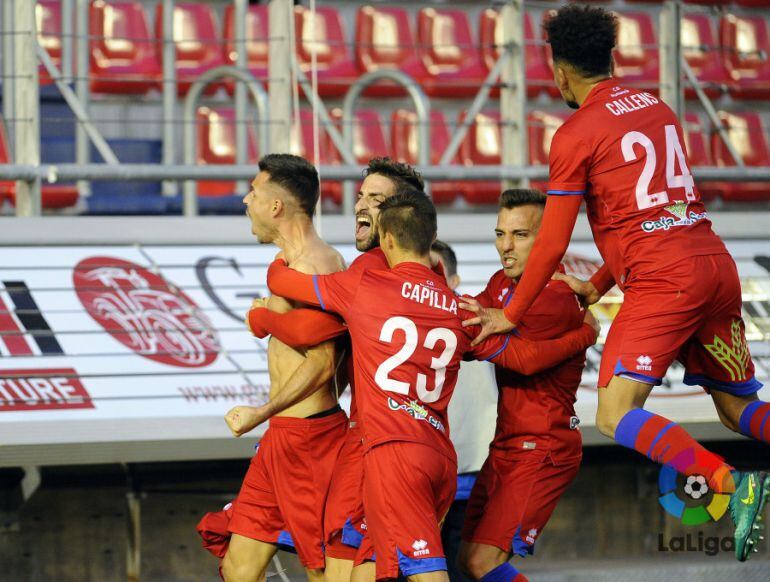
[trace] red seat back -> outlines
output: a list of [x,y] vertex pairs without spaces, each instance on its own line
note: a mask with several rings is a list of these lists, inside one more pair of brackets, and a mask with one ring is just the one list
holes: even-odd
[[658,55],[657,40],[651,14],[644,12],[616,13],[618,20],[617,48],[613,51],[615,64],[614,75],[620,79],[641,82],[658,82]]
[[703,123],[699,115],[692,113],[687,113],[682,124],[688,161],[691,167],[706,166],[713,166],[714,164],[711,156],[710,145],[707,138],[708,133],[708,129]]
[[160,76],[160,68],[154,39],[150,35],[146,14],[141,4],[137,2],[108,2],[97,0],[90,5],[90,55],[91,89],[96,92],[117,93],[143,93],[155,86]]
[[[35,12],[38,42],[42,48],[46,50],[54,64],[61,69],[62,49],[62,21],[61,6],[59,0],[39,0],[35,6]],[[39,76],[41,84],[48,84],[52,82],[51,77],[42,65],[39,66]]]
[[[391,119],[391,140],[393,156],[397,161],[413,165],[417,163],[418,155],[418,147],[417,114],[412,111],[404,109],[398,109],[393,111]],[[431,164],[438,164],[450,141],[450,134],[443,111],[432,110],[430,116],[430,137],[429,141],[430,159]]]
[[415,57],[414,39],[407,11],[400,8],[364,6],[359,9],[357,14],[356,37],[356,57],[359,68],[366,72],[383,68],[398,68],[400,64]]
[[[768,143],[767,130],[759,114],[754,112],[742,113],[731,113],[719,110],[718,115],[727,131],[730,141],[747,166],[770,166],[770,147]],[[719,166],[733,166],[734,163],[730,154],[716,131],[712,137],[712,150],[715,162]]]
[[[385,136],[382,119],[378,111],[373,109],[360,109],[355,112],[353,123],[353,154],[358,163],[366,164],[371,158],[388,155],[390,151]],[[342,111],[336,107],[331,113],[332,117],[342,124]]]
[[737,82],[750,84],[770,81],[770,56],[768,52],[770,48],[770,26],[766,18],[759,16],[740,16],[732,14],[727,14],[721,19],[720,26],[721,43],[724,50],[724,62],[732,79]]
[[558,112],[558,113],[535,110],[529,113],[528,118],[528,132],[529,160],[531,164],[538,165],[548,165],[550,148],[554,134],[570,115],[568,112]]
[[[196,118],[197,164],[235,164],[236,158],[235,115],[233,109],[229,108],[214,109],[207,107],[198,107]],[[212,196],[233,194],[235,190],[235,183],[231,181],[199,181],[198,194]],[[252,126],[248,126],[247,138],[248,147],[247,162],[254,163],[258,158],[256,140]]]
[[346,37],[341,16],[335,8],[329,7],[317,7],[315,14],[315,23],[313,23],[313,13],[307,8],[300,6],[295,6],[296,51],[299,62],[309,66],[314,52],[318,70],[324,70],[338,63],[349,60],[346,42]]
[[421,48],[420,52],[424,63],[431,75],[447,72],[456,72],[464,68],[474,65],[478,60],[478,48],[474,42],[466,11],[445,9],[425,8],[418,13],[418,44]]
[[[476,117],[460,147],[460,160],[465,165],[500,165],[502,148],[500,126],[500,114],[496,112],[481,112]],[[460,117],[461,122],[465,117],[465,112]]]
[[[247,66],[251,69],[268,69],[268,49],[269,43],[268,36],[268,5],[250,5],[246,17],[246,40]],[[224,15],[224,58],[227,63],[234,64],[237,59],[237,52],[235,42],[236,35],[234,21],[234,8],[231,4],[226,7]]]

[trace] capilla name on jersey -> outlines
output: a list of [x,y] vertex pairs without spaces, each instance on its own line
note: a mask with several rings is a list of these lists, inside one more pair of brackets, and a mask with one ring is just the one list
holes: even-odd
[[402,288],[402,296],[413,301],[454,314],[457,315],[457,301],[438,290],[429,286],[433,282],[430,282],[426,285],[404,281]]

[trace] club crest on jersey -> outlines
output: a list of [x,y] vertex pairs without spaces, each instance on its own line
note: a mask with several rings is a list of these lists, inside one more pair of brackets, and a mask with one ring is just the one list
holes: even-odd
[[649,233],[659,230],[663,230],[667,231],[674,227],[687,226],[694,224],[708,217],[706,212],[698,213],[689,210],[689,204],[681,201],[677,201],[673,204],[665,207],[664,210],[674,216],[662,216],[655,220],[644,221],[641,226],[642,230]]
[[442,432],[445,432],[444,426],[442,422],[429,413],[427,409],[414,400],[410,400],[404,403],[400,403],[388,396],[388,406],[391,410],[396,411],[401,410],[405,412],[414,419],[417,420],[427,421],[432,426],[436,429]]
[[405,281],[402,286],[402,297],[435,308],[457,315],[457,301],[449,297],[441,291],[432,287],[433,283],[429,282],[431,286]]

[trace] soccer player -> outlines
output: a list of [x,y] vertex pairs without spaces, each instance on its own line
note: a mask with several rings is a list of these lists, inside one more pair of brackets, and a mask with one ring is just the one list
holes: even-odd
[[[582,442],[574,407],[585,361],[585,352],[580,352],[554,367],[532,376],[524,376],[497,366],[496,370],[499,392],[497,425],[487,458],[471,493],[463,529],[460,562],[462,569],[474,579],[486,582],[504,582],[526,580],[508,561],[512,555],[524,557],[533,553],[535,541],[541,534],[559,499],[577,475],[582,457]],[[482,306],[501,308],[515,296],[519,280],[527,268],[530,252],[541,223],[546,197],[538,191],[519,189],[504,191],[500,197],[497,224],[495,229],[496,245],[503,268],[493,275],[485,290],[475,298]],[[547,284],[517,328],[522,337],[534,340],[550,339],[582,325],[585,312],[570,287],[561,281],[552,281]]]
[[479,317],[465,323],[482,323],[481,341],[487,334],[511,331],[520,321],[556,269],[566,249],[582,200],[586,200],[589,221],[605,265],[586,283],[568,279],[590,305],[617,283],[624,292],[624,302],[608,334],[600,369],[597,426],[602,433],[660,463],[670,464],[681,473],[705,475],[712,490],[732,494],[729,507],[735,523],[736,557],[743,562],[759,540],[759,523],[766,498],[770,495],[770,477],[765,473],[741,473],[696,442],[681,426],[642,408],[653,387],[660,384],[674,358],[685,366],[685,384],[703,386],[711,395],[723,424],[733,430],[766,443],[770,442],[770,403],[759,401],[756,394],[762,385],[755,379],[741,316],[741,288],[736,266],[719,237],[714,233],[688,165],[681,125],[669,107],[647,92],[621,86],[612,76],[612,51],[616,41],[616,18],[603,8],[572,4],[560,8],[544,25],[553,54],[555,81],[566,103],[576,111],[555,133],[550,152],[549,196],[542,223],[527,269],[511,302],[503,309],[479,310]]
[[456,458],[450,440],[445,410],[455,385],[460,361],[464,354],[480,359],[489,359],[525,373],[551,366],[565,357],[561,347],[570,346],[566,353],[576,353],[594,341],[596,329],[588,323],[558,340],[536,343],[509,336],[497,336],[471,349],[472,334],[461,325],[463,314],[458,311],[456,296],[430,267],[430,246],[436,235],[436,210],[424,193],[397,194],[379,205],[379,228],[380,244],[391,270],[348,271],[324,276],[307,276],[288,268],[283,261],[275,261],[267,271],[270,291],[341,314],[347,323],[352,340],[356,391],[355,398],[362,429],[364,453],[364,508],[368,527],[367,532],[376,553],[376,579],[395,578],[399,573],[422,580],[448,580],[438,527],[453,498],[456,478]]
[[[363,451],[361,430],[353,396],[351,404],[349,428],[346,438],[334,467],[330,490],[325,509],[325,526],[326,580],[344,582],[350,580],[355,558],[366,530],[362,501]],[[399,192],[424,190],[424,181],[412,166],[384,157],[377,157],[369,161],[359,190],[355,207],[355,243],[357,250],[362,252],[349,267],[348,271],[386,269],[388,265],[379,243],[378,220],[380,203]],[[308,347],[347,333],[347,328],[337,319],[329,320],[329,315],[314,309],[296,309],[283,315],[262,308],[257,304],[257,308],[250,311],[248,317],[249,327],[257,337],[273,336],[294,347]],[[275,402],[270,402],[255,411],[260,421],[267,419],[279,409]],[[372,565],[365,564],[359,568],[374,574]]]
[[[324,564],[323,510],[335,461],[347,431],[347,417],[338,404],[333,388],[336,357],[334,342],[326,342],[304,350],[295,350],[273,337],[268,345],[268,366],[270,378],[270,401],[279,401],[283,392],[307,392],[305,398],[273,416],[252,460],[240,491],[233,504],[228,529],[232,535],[221,567],[226,581],[261,580],[279,544],[286,543],[288,533],[310,580],[322,580]],[[282,250],[278,255],[304,273],[332,273],[345,268],[341,256],[318,236],[311,221],[319,195],[319,181],[315,168],[301,157],[285,154],[272,154],[262,158],[250,191],[244,198],[253,233],[261,243],[274,243]],[[239,436],[254,428],[258,422],[252,407],[236,407],[227,414],[226,421],[235,435]],[[268,305],[271,310],[286,311],[292,308],[292,303],[281,297],[271,296]]]

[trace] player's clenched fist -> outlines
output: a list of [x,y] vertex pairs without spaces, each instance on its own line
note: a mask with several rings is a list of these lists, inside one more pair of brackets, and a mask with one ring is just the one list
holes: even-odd
[[239,437],[247,433],[255,428],[265,420],[259,408],[248,406],[236,406],[229,411],[225,416],[225,420],[234,437]]
[[[259,308],[266,308],[269,298],[263,297],[258,297],[253,300],[249,311]],[[252,334],[254,334],[254,331],[251,327],[249,316],[249,312],[247,312],[244,320],[247,327]]]

